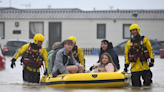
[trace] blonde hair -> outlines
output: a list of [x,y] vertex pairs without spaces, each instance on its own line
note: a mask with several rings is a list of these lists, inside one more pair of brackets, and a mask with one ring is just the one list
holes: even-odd
[[57,45],[61,44],[61,42],[55,42],[52,47],[52,50],[54,50]]
[[[100,60],[100,64],[103,66],[107,65],[109,63],[113,63],[112,64],[114,67],[114,72],[118,70],[117,69],[113,61],[111,56],[107,53],[106,52],[102,54]],[[102,61],[102,59],[105,54],[108,58],[108,63],[106,64],[104,65]]]

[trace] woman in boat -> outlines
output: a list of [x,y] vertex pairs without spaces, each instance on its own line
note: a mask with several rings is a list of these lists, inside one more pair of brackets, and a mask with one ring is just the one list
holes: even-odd
[[102,54],[106,52],[112,57],[113,62],[117,68],[118,69],[120,69],[119,58],[118,60],[118,55],[114,49],[113,50],[113,46],[112,42],[110,42],[107,40],[102,40],[101,43],[101,45],[99,57],[99,61],[97,62],[99,62]]
[[[118,70],[119,68],[120,70],[120,66],[117,52],[113,49],[113,45],[111,41],[110,43],[108,40],[103,40],[102,39],[101,44],[100,50],[99,59],[97,63],[101,62],[100,61],[101,55],[106,52],[107,53],[112,57],[113,62]],[[89,71],[93,71],[91,70],[94,69],[94,66],[91,66],[89,70]]]
[[94,72],[113,72],[117,71],[117,69],[114,63],[113,62],[112,58],[109,54],[105,52],[105,53],[102,54],[100,58],[100,66],[99,64],[98,68],[95,69]]

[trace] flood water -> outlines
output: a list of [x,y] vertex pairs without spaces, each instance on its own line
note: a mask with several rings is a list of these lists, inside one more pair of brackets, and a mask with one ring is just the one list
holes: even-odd
[[[42,86],[38,84],[35,84],[23,82],[22,77],[22,67],[20,64],[20,57],[18,58],[16,62],[16,66],[14,69],[10,68],[10,63],[11,65],[10,59],[11,61],[12,57],[6,56],[6,67],[4,70],[0,71],[0,92],[78,92],[76,91],[81,92],[163,92],[164,88],[164,59],[161,59],[160,56],[156,56],[155,59],[155,66],[152,68],[151,69],[153,73],[153,85],[150,87],[133,87],[130,85],[126,87],[120,88],[58,88],[48,87]],[[86,62],[86,69],[89,69],[90,66],[97,62],[98,58],[98,56],[85,56]],[[119,56],[120,64],[122,70],[125,62],[124,56]],[[43,69],[41,69],[41,77],[43,73]]]

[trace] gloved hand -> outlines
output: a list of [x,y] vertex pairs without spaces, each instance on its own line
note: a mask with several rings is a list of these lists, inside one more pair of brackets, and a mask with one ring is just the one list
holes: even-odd
[[48,75],[47,69],[46,67],[44,74],[44,75]]
[[127,67],[125,67],[123,72],[120,73],[125,74],[127,73]]
[[120,72],[123,74],[124,74],[128,73],[125,71]]
[[149,63],[149,67],[153,67],[154,65],[154,59],[151,59],[151,62]]
[[16,66],[15,61],[17,60],[13,58],[11,61],[11,68],[17,67]]
[[126,74],[128,70],[127,69],[129,65],[127,64],[125,64],[125,67],[123,72],[120,73],[125,74]]
[[92,71],[94,67],[95,66],[91,66],[89,70]]

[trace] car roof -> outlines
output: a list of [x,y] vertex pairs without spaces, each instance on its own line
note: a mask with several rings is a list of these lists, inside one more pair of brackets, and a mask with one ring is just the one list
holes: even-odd
[[27,42],[28,44],[28,41],[23,39],[10,39],[7,41],[18,41]]
[[164,41],[158,40],[154,40],[150,39],[150,41],[157,42],[164,42]]

